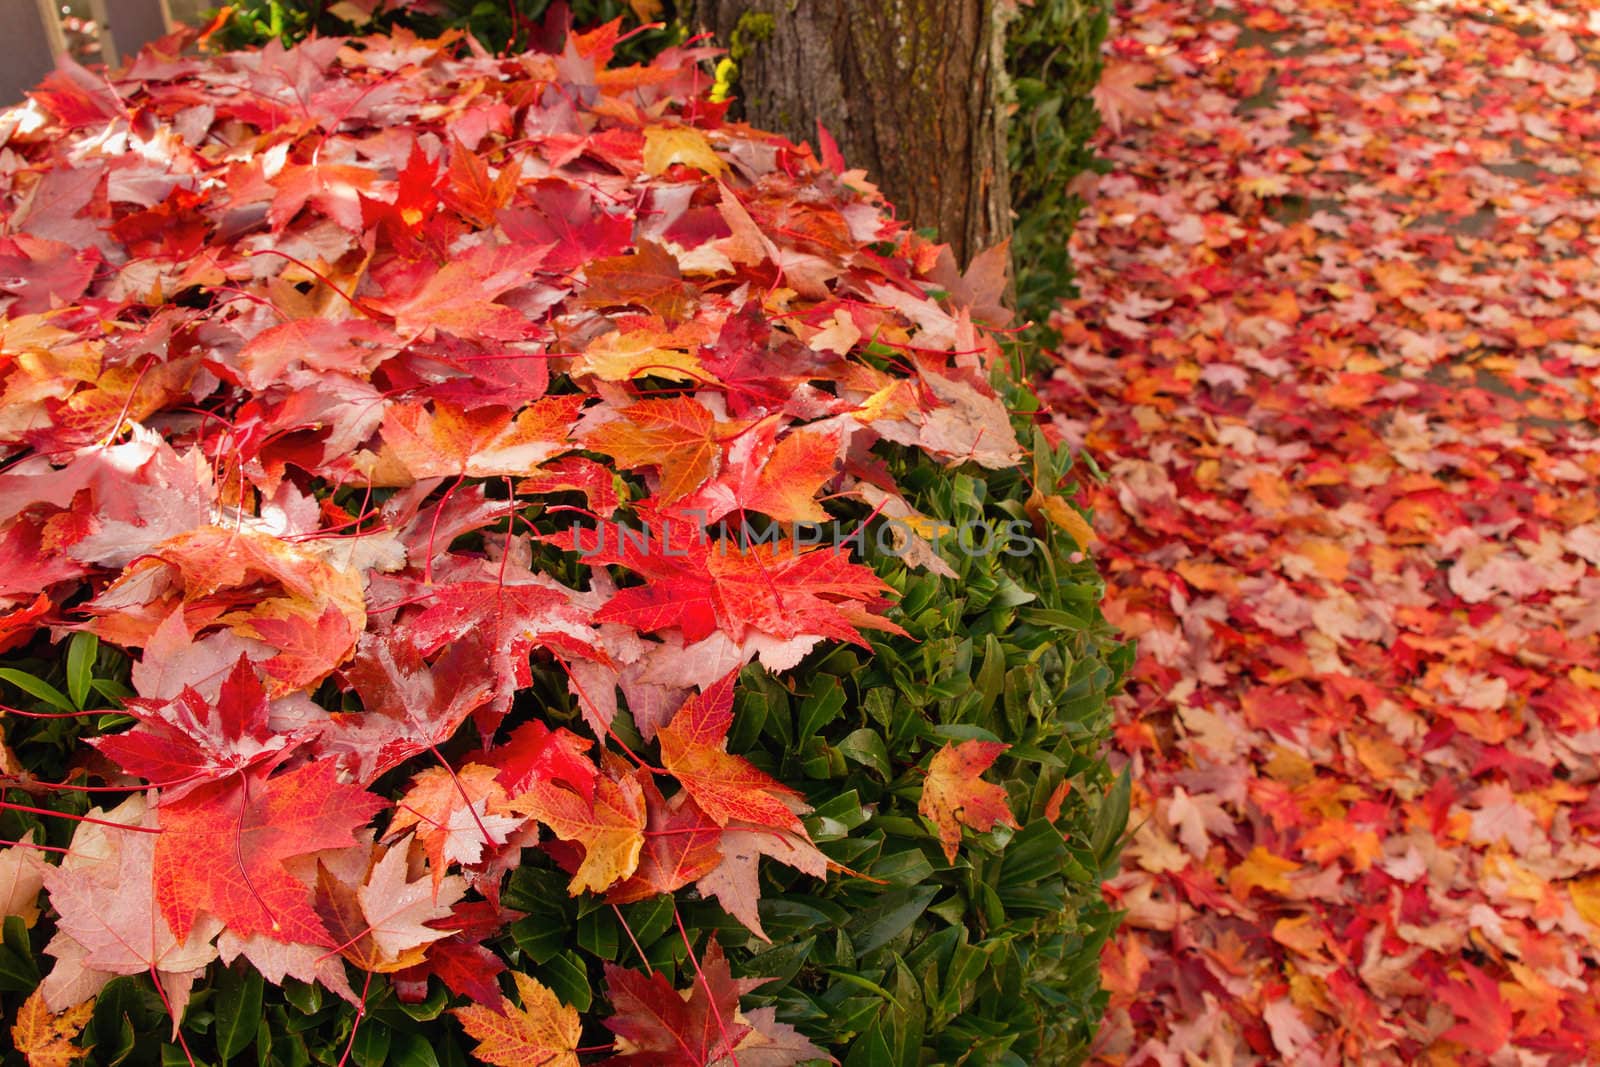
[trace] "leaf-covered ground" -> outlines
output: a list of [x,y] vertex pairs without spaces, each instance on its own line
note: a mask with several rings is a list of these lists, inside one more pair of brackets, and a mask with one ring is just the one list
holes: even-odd
[[1052,391],[1061,435],[1095,454],[1110,477],[1093,497],[1114,618],[1141,647],[1116,737],[1137,781],[1133,839],[1109,895],[1129,914],[1103,965],[1112,996],[1101,1060],[1120,1064],[1594,1064],[1600,1044],[1600,846],[1600,514],[1597,406],[1600,181],[1597,16],[1577,0],[1535,9],[1510,5],[1283,0],[1272,4],[1122,3],[1101,99],[1113,172],[1097,181],[1075,244],[1083,297],[1068,307]]

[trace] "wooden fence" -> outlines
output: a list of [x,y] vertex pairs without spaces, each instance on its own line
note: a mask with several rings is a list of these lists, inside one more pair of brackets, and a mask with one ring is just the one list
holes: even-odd
[[[0,107],[21,101],[24,93],[55,68],[57,58],[67,50],[67,38],[63,28],[61,0],[0,0]],[[143,45],[170,32],[176,26],[167,0],[87,0],[87,15],[98,29],[99,60],[115,67],[120,58],[135,54]]]

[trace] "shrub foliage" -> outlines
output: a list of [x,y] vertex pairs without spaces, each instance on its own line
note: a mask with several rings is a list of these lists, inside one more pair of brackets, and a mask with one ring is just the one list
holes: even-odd
[[618,32],[611,24],[547,53],[496,59],[448,38],[325,39],[203,58],[148,52],[115,81],[68,68],[0,120],[0,329],[4,681],[0,997],[18,1061],[462,1064],[473,1051],[488,1062],[791,1063],[828,1055],[850,1064],[1070,1062],[1099,1018],[1097,952],[1113,921],[1097,892],[1124,829],[1127,789],[1099,761],[1107,697],[1125,663],[1102,618],[1085,522],[1069,504],[1071,460],[1030,428],[1035,403],[982,323],[1001,324],[996,279],[958,275],[938,248],[891,220],[872,187],[820,165],[808,148],[732,123],[705,97],[704,53],[670,47],[648,66],[608,67]]

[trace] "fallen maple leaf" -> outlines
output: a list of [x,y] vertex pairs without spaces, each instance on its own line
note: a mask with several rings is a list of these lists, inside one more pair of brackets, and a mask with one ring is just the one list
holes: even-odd
[[723,829],[708,818],[687,792],[680,792],[669,801],[664,800],[653,780],[647,776],[641,779],[647,814],[645,841],[638,866],[632,875],[609,889],[607,900],[613,903],[626,903],[648,899],[662,893],[671,893],[713,871],[722,861],[719,844],[723,835]]
[[481,943],[495,936],[510,922],[522,917],[522,913],[502,909],[488,901],[458,902],[448,916],[431,920],[426,924],[433,928],[452,932],[428,946],[425,959],[415,966],[395,973],[392,978],[399,999],[406,1003],[421,1003],[429,996],[429,975],[437,975],[451,991],[492,1007],[499,1005],[501,996],[496,977],[507,969],[501,957]]
[[579,298],[584,304],[594,307],[640,307],[652,312],[671,325],[687,317],[692,301],[692,291],[685,283],[677,260],[662,246],[648,240],[640,240],[634,253],[591,261],[582,266],[586,285],[579,291]]
[[41,857],[39,850],[30,847],[37,831],[30,827],[15,845],[0,850],[0,919],[14,915],[23,919],[25,925],[31,928],[39,916],[38,897],[43,884],[44,873],[49,866]]
[[73,838],[73,849],[58,867],[50,867],[43,877],[58,915],[55,933],[45,950],[58,960],[40,988],[51,1009],[61,1010],[93,996],[114,976],[153,973],[175,1013],[174,1030],[187,1004],[192,984],[218,953],[211,943],[223,925],[219,919],[203,915],[178,936],[158,909],[151,873],[160,837],[143,795],[136,794],[109,812],[91,809],[90,816],[138,829],[118,830],[102,824],[82,822]]
[[626,1042],[623,1052],[604,1063],[627,1067],[631,1064],[676,1064],[685,1067],[708,1067],[728,1056],[737,1057],[736,1048],[752,1027],[737,1020],[740,994],[764,983],[761,979],[733,979],[722,950],[713,936],[704,950],[693,986],[679,993],[660,970],[647,976],[606,963],[604,967],[608,994],[615,1012],[604,1024]]
[[569,886],[569,893],[600,892],[635,872],[643,845],[646,816],[643,793],[637,780],[614,754],[606,753],[592,802],[570,789],[553,781],[536,781],[528,791],[508,801],[505,808],[531,816],[550,828],[561,840],[582,844],[585,855]]
[[680,163],[700,170],[713,177],[721,176],[727,165],[715,154],[703,131],[687,126],[649,126],[644,129],[643,165],[645,177],[654,177],[662,174],[673,164]]
[[512,973],[522,1003],[520,1007],[508,998],[502,998],[498,1009],[476,1005],[451,1009],[469,1035],[480,1042],[472,1053],[481,1061],[499,1067],[578,1067],[579,1061],[576,1051],[581,1038],[582,1026],[576,1009],[561,1003],[554,993],[530,976],[519,972]]
[[505,790],[497,780],[497,769],[469,762],[456,770],[444,767],[427,768],[417,774],[410,789],[396,803],[396,812],[384,836],[390,842],[413,829],[428,858],[436,888],[450,863],[470,865],[478,862],[485,847],[504,844],[508,833],[521,824],[522,820],[488,812],[508,798]]
[[737,671],[732,671],[685,702],[668,725],[657,732],[663,766],[678,779],[708,817],[722,827],[732,820],[804,834],[803,825],[791,807],[809,811],[799,794],[743,759],[726,751],[726,736],[732,724],[733,690]]
[[1153,72],[1142,64],[1127,62],[1108,62],[1091,94],[1100,115],[1113,136],[1121,136],[1124,118],[1136,120],[1152,113],[1156,108],[1156,96],[1140,88],[1140,83],[1150,80]]
[[[203,786],[177,801],[158,805],[160,832],[153,856],[156,901],[177,937],[189,937],[201,912],[219,918],[238,937],[260,934],[280,941],[328,945],[328,934],[311,906],[309,886],[292,876],[282,863],[285,859],[351,844],[355,830],[367,823],[386,803],[361,789],[340,783],[334,761],[322,759],[270,778],[251,773]],[[196,856],[212,857],[208,865],[195,864]]]
[[624,470],[656,466],[661,476],[659,499],[664,504],[674,502],[694,491],[715,473],[722,453],[721,441],[742,428],[736,424],[719,422],[710,410],[690,396],[646,400],[622,409],[620,418],[601,425],[584,436],[585,447],[610,455]]
[[960,846],[962,824],[983,833],[998,823],[1015,828],[1019,826],[1010,810],[1005,790],[999,785],[983,781],[981,776],[1008,746],[1002,743],[971,740],[955,744],[947,743],[931,760],[917,810],[937,826],[941,845],[949,861],[953,863]]
[[290,757],[310,734],[272,729],[266,693],[248,656],[242,653],[221,685],[216,701],[206,701],[196,689],[185,686],[173,700],[129,699],[124,706],[140,722],[128,732],[87,739],[91,744],[130,772],[165,790],[164,800],[174,802],[205,783],[249,769],[268,771]]
[[805,835],[767,827],[730,823],[715,844],[721,860],[697,880],[697,888],[703,897],[715,897],[723,908],[763,941],[769,941],[760,922],[757,906],[760,896],[758,876],[758,857],[765,855],[819,879],[826,877],[828,860]]
[[428,924],[449,915],[452,906],[467,889],[460,877],[408,879],[407,849],[398,847],[379,850],[363,884],[349,885],[319,860],[315,896],[315,909],[341,955],[362,970],[377,973],[395,972],[421,963],[425,947],[451,934]]
[[29,1067],[69,1067],[85,1055],[89,1049],[72,1043],[93,1014],[93,1000],[82,1003],[54,1015],[46,1005],[42,990],[35,990],[22,1003],[10,1031],[16,1052],[24,1056]]
[[1513,1014],[1501,995],[1497,983],[1480,969],[1469,962],[1461,961],[1461,967],[1466,979],[1465,983],[1453,982],[1438,984],[1433,991],[1435,996],[1453,1011],[1459,1021],[1443,1035],[1445,1040],[1458,1042],[1486,1057],[1496,1054],[1504,1048],[1512,1032]]

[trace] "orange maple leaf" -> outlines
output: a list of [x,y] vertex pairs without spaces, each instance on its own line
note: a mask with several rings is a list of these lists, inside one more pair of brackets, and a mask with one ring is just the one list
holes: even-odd
[[592,804],[568,787],[549,780],[538,781],[526,792],[506,803],[507,809],[530,815],[551,829],[561,840],[582,844],[585,855],[568,887],[573,896],[585,891],[599,892],[632,875],[638,866],[644,839],[646,814],[643,791],[638,781],[615,755],[606,754]]
[[57,1015],[52,1015],[45,1004],[42,990],[37,989],[21,1004],[11,1031],[15,1050],[25,1056],[29,1067],[68,1067],[86,1054],[87,1049],[73,1044],[73,1040],[83,1028],[93,1013],[94,1001],[90,999]]
[[700,693],[690,697],[658,735],[663,765],[682,783],[704,813],[721,827],[733,819],[804,834],[803,825],[788,804],[798,802],[800,795],[743,759],[726,751],[726,739],[732,720],[734,670]]
[[579,1067],[576,1052],[581,1036],[582,1026],[576,1009],[561,1002],[552,991],[530,976],[512,972],[522,1003],[520,1008],[508,998],[502,998],[499,1009],[476,1005],[452,1009],[467,1033],[480,1042],[473,1053],[476,1058],[495,1067],[520,1067],[533,1063],[543,1067]]
[[693,491],[715,474],[722,451],[721,439],[743,428],[737,424],[720,424],[710,410],[691,397],[683,396],[662,399],[646,400],[622,410],[623,417],[601,425],[586,435],[585,446],[611,456],[622,469],[656,466],[661,474],[660,503],[672,503]]
[[918,811],[937,826],[942,847],[949,861],[954,862],[961,840],[961,826],[965,825],[981,832],[989,831],[997,823],[1015,828],[1019,826],[1009,808],[1005,789],[980,777],[1009,746],[1003,743],[968,740],[957,745],[948,743],[931,760]]

